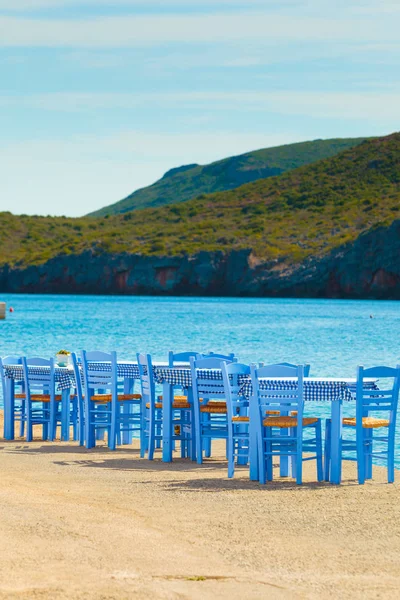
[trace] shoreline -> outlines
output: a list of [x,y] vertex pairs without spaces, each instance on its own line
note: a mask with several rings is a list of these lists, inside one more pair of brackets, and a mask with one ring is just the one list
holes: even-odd
[[138,443],[112,452],[102,445],[88,452],[75,443],[6,441],[0,440],[1,477],[0,530],[0,598],[80,599],[171,598],[397,598],[400,585],[400,518],[399,483],[385,484],[385,469],[374,466],[374,480],[361,487],[355,482],[355,465],[344,463],[344,483],[339,487],[315,482],[314,464],[305,463],[305,484],[299,488],[292,480],[277,479],[264,487],[248,480],[246,469],[239,469],[233,480],[228,480],[222,444],[216,446],[216,458],[206,460],[202,466],[177,458],[172,464],[162,464],[158,453],[153,463],[139,458]]

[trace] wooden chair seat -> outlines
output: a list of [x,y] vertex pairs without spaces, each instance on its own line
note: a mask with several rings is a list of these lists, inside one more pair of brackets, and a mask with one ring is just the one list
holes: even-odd
[[249,422],[249,417],[247,416],[235,416],[237,417],[233,417],[232,420],[234,422]]
[[[272,410],[270,411],[266,411],[266,416],[279,416],[281,415],[280,411]],[[298,412],[296,411],[291,411],[290,414],[290,416],[294,417],[297,416]]]
[[[172,404],[172,408],[175,409],[190,409],[191,407],[191,403],[180,400],[177,400],[179,401],[174,401]],[[155,408],[157,409],[161,409],[164,407],[163,406],[162,402],[156,402],[155,404]],[[146,403],[146,408],[150,409],[150,403]]]
[[[31,394],[31,401],[46,402],[50,402],[50,395],[46,394]],[[62,396],[60,395],[56,395],[55,397],[55,401],[60,401],[62,400]]]
[[[375,428],[388,427],[390,423],[389,420],[384,419],[380,419],[372,417],[363,417],[362,424],[363,428],[371,429]],[[355,427],[356,425],[356,418],[343,418],[343,425]]]
[[200,412],[203,413],[222,414],[227,414],[227,410],[226,403],[224,402],[212,401],[207,404],[203,406],[200,406]]
[[[175,395],[174,397],[174,401],[179,401],[186,402],[188,401],[188,397],[183,395]],[[157,398],[160,402],[163,400],[163,396],[161,395],[160,394]]]
[[[293,417],[288,417],[284,416],[282,417],[268,417],[262,422],[265,427],[292,428],[297,427],[298,422],[297,418]],[[303,418],[302,423],[303,421],[303,427],[314,424],[318,422],[318,418],[309,417]]]
[[[94,401],[98,403],[107,403],[112,401],[112,394],[99,394],[91,396],[91,401]],[[140,400],[141,398],[141,394],[119,394],[118,397],[118,401],[120,402],[132,400]]]

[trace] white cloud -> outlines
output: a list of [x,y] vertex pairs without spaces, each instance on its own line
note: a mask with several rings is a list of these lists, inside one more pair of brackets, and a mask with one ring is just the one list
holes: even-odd
[[15,213],[40,214],[61,214],[76,216],[84,214],[119,200],[138,188],[152,183],[171,167],[194,162],[205,163],[258,148],[299,141],[294,134],[271,135],[252,132],[245,134],[222,131],[179,134],[130,131],[107,137],[82,136],[63,140],[42,140],[8,143],[0,142],[0,162],[3,166],[0,181],[0,210],[9,210]]
[[357,19],[323,18],[307,16],[273,14],[265,12],[251,12],[247,13],[222,13],[187,15],[163,15],[159,14],[117,17],[105,17],[81,19],[54,19],[6,17],[0,17],[0,46],[7,47],[29,46],[44,47],[130,47],[179,42],[189,43],[231,42],[263,40],[335,42],[348,41],[378,42],[383,39],[387,42],[398,40],[398,28],[394,21],[386,19],[366,19],[361,22]]

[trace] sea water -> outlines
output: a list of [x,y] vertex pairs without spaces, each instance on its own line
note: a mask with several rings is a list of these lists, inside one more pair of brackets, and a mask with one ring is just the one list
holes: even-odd
[[[312,376],[355,377],[357,365],[369,366],[386,364],[394,366],[400,362],[400,303],[385,301],[362,301],[340,300],[209,298],[22,295],[3,294],[0,299],[15,310],[0,322],[0,355],[54,356],[59,349],[79,351],[83,348],[89,350],[117,351],[119,359],[134,360],[137,352],[149,352],[155,360],[167,360],[168,350],[185,351],[235,353],[241,362],[248,363],[261,361],[265,364],[284,361],[299,364],[310,363]],[[329,414],[329,407],[321,404],[308,403],[307,410],[322,416]],[[347,407],[349,412],[354,412],[354,403]],[[400,443],[397,462],[400,467]]]

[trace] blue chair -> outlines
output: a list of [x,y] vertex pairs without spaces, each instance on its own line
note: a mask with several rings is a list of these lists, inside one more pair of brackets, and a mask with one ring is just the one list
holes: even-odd
[[207,354],[199,355],[198,358],[202,357],[203,358],[214,358],[227,361],[230,362],[237,362],[238,360],[234,353],[231,353],[227,355],[220,354],[212,352],[210,352]]
[[190,359],[191,357],[196,358],[199,354],[198,352],[190,351],[186,352],[174,353],[173,351],[169,351],[168,356],[168,363],[169,367],[173,367],[177,363],[190,363]]
[[[61,399],[61,395],[56,395],[55,390],[54,358],[46,359],[37,357],[31,358],[21,357],[24,376],[24,382],[26,397],[26,441],[30,442],[33,438],[33,426],[42,424],[42,439],[53,441],[56,436],[57,423],[61,422],[61,413],[59,409]],[[48,367],[45,372],[36,372],[28,367]]]
[[[366,369],[360,365],[357,370],[356,399],[356,417],[343,417],[343,432],[347,430],[355,431],[355,439],[342,439],[342,451],[354,454],[341,456],[345,460],[357,461],[358,480],[359,484],[364,484],[365,479],[372,479],[372,458],[386,459],[388,483],[394,483],[395,430],[400,384],[400,366],[393,368],[385,366],[379,366]],[[329,418],[326,422],[325,453],[325,479],[329,481],[331,465],[331,421]],[[365,378],[375,378],[383,382],[384,388],[377,390],[371,390],[364,386]],[[383,451],[374,451],[375,442],[387,445]],[[384,429],[386,435],[374,436],[374,431]]]
[[246,376],[250,376],[250,367],[244,364],[234,363],[229,364],[222,362],[221,366],[226,400],[228,433],[228,477],[232,478],[234,475],[236,457],[238,464],[247,464],[249,451],[249,402],[247,398],[241,394],[242,383],[240,378]]
[[[198,352],[192,351],[181,352],[175,353],[173,351],[169,351],[168,358],[168,364],[171,368],[175,366],[180,363],[190,363],[190,359],[191,357],[195,358],[201,356]],[[182,401],[188,400],[187,391],[180,386],[176,385],[178,386],[174,386],[174,397],[175,401],[181,400]],[[191,448],[188,446],[189,440],[186,441],[186,447],[181,441],[181,457],[186,457],[189,453],[192,457],[195,451],[194,446]],[[180,437],[180,426],[175,424],[174,434]],[[162,397],[160,395],[158,400],[162,401]],[[175,391],[179,393],[175,395]],[[192,442],[194,441],[192,437]],[[194,425],[193,430],[194,432]]]
[[[26,396],[23,379],[20,381],[14,382],[14,420],[20,422],[20,431],[19,433],[20,437],[24,437],[25,425],[25,410]],[[6,388],[7,384],[5,374],[4,366],[9,365],[22,365],[22,361],[21,357],[13,356],[7,356],[0,359],[0,371],[2,383],[3,399],[6,397]]]
[[[108,431],[108,446],[111,450],[115,450],[117,443],[121,443],[121,435],[123,431],[142,430],[142,413],[140,405],[142,401],[140,394],[126,394],[120,389],[123,383],[118,377],[118,369],[116,352],[107,353],[95,351],[87,352],[83,350],[81,355],[84,389],[81,401],[84,407],[84,417],[85,443],[87,448],[95,447],[96,431]],[[126,403],[134,406],[139,404],[139,413],[134,414],[122,412],[122,408]],[[90,363],[104,363],[106,367],[104,371],[90,368]],[[79,369],[79,364],[74,367]]]
[[[162,429],[164,425],[163,416],[163,400],[161,395],[156,398],[156,387],[151,356],[148,354],[137,354],[137,361],[141,385],[144,419],[144,425],[142,430],[141,445],[141,457],[144,457],[147,451],[149,461],[154,459],[154,452],[157,447],[161,447],[162,437]],[[171,412],[172,416],[171,429],[176,433],[172,435],[172,442],[180,441],[181,445],[182,453],[186,452],[188,444],[192,437],[192,425],[193,419],[192,415],[193,407],[186,396],[182,396],[178,397],[174,396],[172,403]]]
[[[255,428],[256,434],[251,442],[257,444],[259,478],[260,484],[273,479],[273,457],[290,457],[292,465],[292,476],[295,476],[297,485],[302,483],[302,467],[304,461],[316,460],[318,481],[323,480],[321,420],[315,417],[303,417],[304,407],[304,392],[303,385],[304,371],[303,366],[293,367],[274,365],[258,368],[251,364],[251,375],[253,394],[251,401],[255,408],[250,417],[255,419]],[[295,382],[288,382],[287,387],[274,383],[273,378],[285,379],[295,377]],[[315,436],[303,439],[306,430],[312,430]],[[311,452],[312,456],[304,457],[303,452]],[[289,434],[282,435],[282,430],[287,430]],[[276,414],[280,416],[270,416]]]
[[196,457],[198,464],[202,464],[204,450],[206,458],[211,456],[211,443],[213,439],[224,439],[228,440],[228,432],[227,409],[225,397],[225,390],[222,378],[215,378],[212,373],[206,373],[210,369],[221,369],[222,360],[214,355],[213,357],[193,359],[190,359],[193,396],[193,404],[195,431]]
[[[309,364],[305,364],[304,366],[303,364],[303,371],[304,377],[309,377],[310,370],[310,366]],[[297,365],[291,363],[285,362],[281,362],[283,363],[277,363],[277,366],[282,366],[289,367],[297,369]]]

